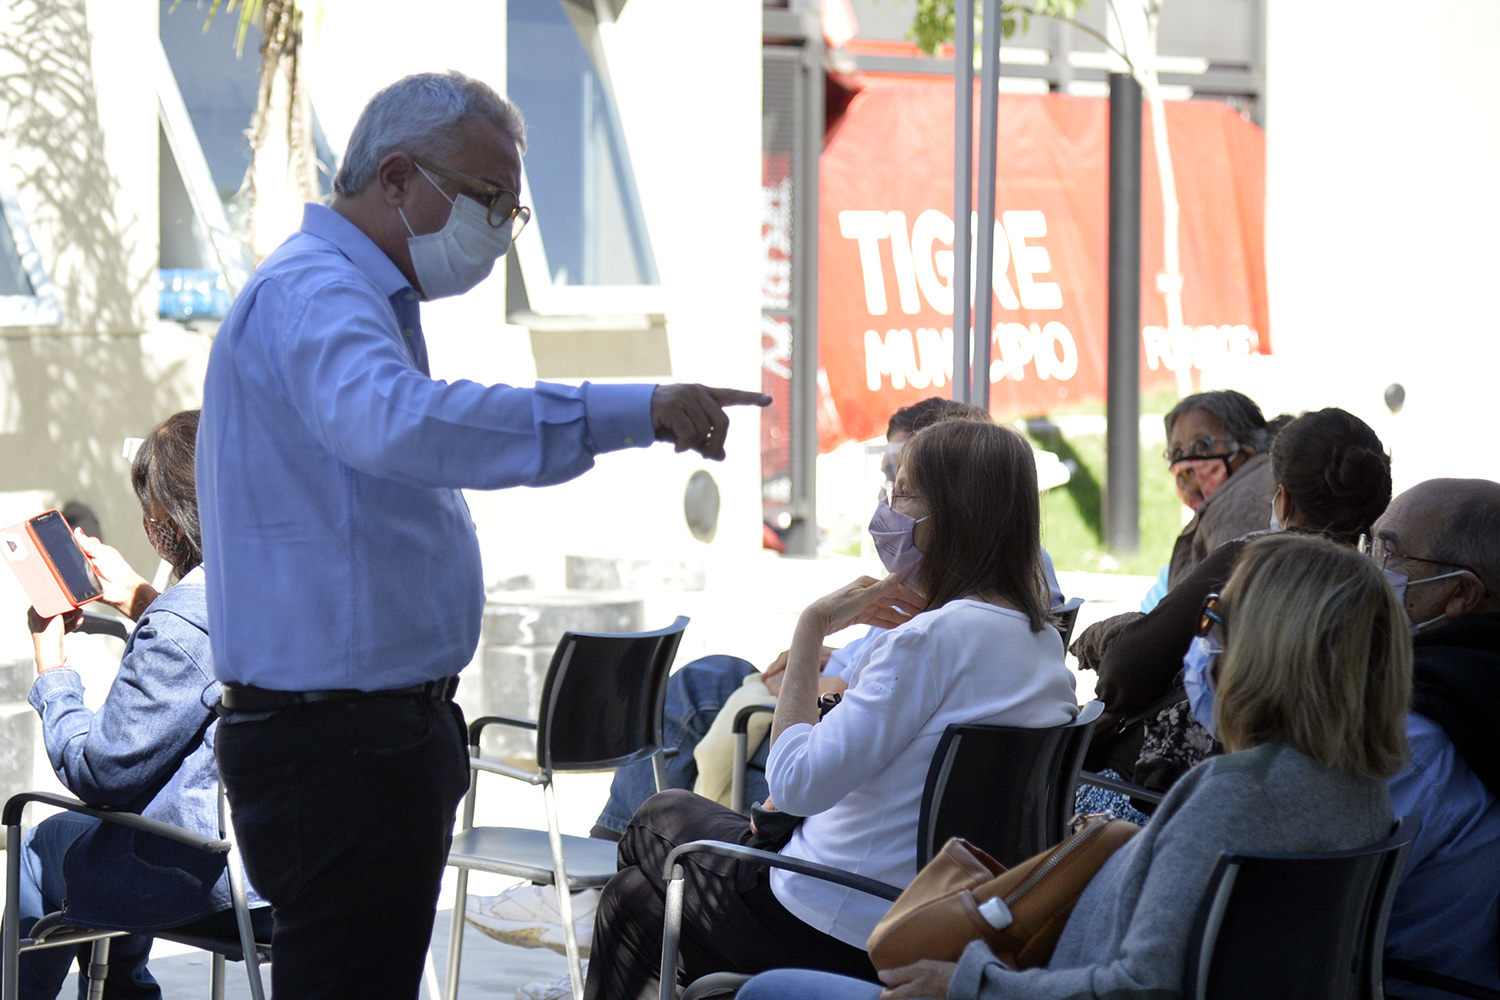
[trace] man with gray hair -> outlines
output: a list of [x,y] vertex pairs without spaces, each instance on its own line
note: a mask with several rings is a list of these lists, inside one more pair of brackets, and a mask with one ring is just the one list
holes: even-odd
[[693,385],[554,385],[515,388],[430,378],[419,300],[462,294],[486,278],[530,216],[518,199],[524,127],[519,110],[480,81],[449,73],[409,76],[372,97],[353,131],[331,206],[307,205],[302,227],[260,266],[227,315],[211,350],[196,454],[213,662],[224,689],[216,751],[250,877],[275,909],[273,989],[278,997],[416,997],[456,808],[469,782],[464,719],[452,699],[458,675],[477,647],[484,596],[477,536],[460,489],[551,484],[580,476],[599,453],[662,441],[721,460],[728,422],[724,406],[769,403],[763,394]]
[[1412,760],[1390,783],[1394,814],[1414,816],[1422,820],[1389,919],[1386,941],[1387,975],[1403,981],[1390,983],[1386,995],[1421,1000],[1449,997],[1433,974],[1454,977],[1500,991],[1500,736],[1500,572],[1500,483],[1475,479],[1440,479],[1421,483],[1395,498],[1373,528],[1368,551],[1381,565],[1404,607],[1413,636],[1413,702],[1407,728]]

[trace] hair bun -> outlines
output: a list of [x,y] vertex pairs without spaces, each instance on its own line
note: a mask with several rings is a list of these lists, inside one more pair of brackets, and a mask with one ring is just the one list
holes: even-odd
[[1324,478],[1333,494],[1340,497],[1354,497],[1364,494],[1384,492],[1390,483],[1389,460],[1384,454],[1364,446],[1356,445],[1335,450]]

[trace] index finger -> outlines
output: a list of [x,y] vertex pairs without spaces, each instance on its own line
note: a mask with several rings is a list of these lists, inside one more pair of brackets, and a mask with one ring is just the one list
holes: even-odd
[[769,394],[729,388],[706,387],[709,394],[718,405],[751,405],[763,407],[770,405],[773,399]]
[[926,609],[927,600],[925,596],[907,587],[901,579],[892,574],[882,581],[882,588],[886,596],[904,606],[911,606],[919,610]]

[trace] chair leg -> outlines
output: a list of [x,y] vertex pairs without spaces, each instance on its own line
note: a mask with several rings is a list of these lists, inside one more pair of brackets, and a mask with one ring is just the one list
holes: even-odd
[[680,930],[684,903],[685,875],[681,863],[674,865],[667,888],[663,934],[663,953],[660,980],[660,1000],[676,1000],[677,969],[680,938]]
[[21,828],[19,824],[6,826],[6,896],[2,931],[0,937],[3,941],[3,948],[0,952],[0,997],[4,1000],[17,1000],[19,987],[18,972],[19,944],[19,892],[20,878]]
[[553,786],[550,781],[543,785],[543,793],[547,816],[549,843],[553,859],[554,887],[557,894],[559,912],[563,927],[566,951],[574,1000],[582,1000],[584,981],[571,903],[571,892],[566,873],[566,866]]
[[428,1000],[443,1000],[436,973],[432,950],[430,944],[424,959],[423,984],[426,990]]
[[465,912],[469,871],[461,867],[457,872],[455,897],[449,936],[446,969],[446,981],[442,1000],[456,1000],[458,993],[459,974],[465,921]]
[[222,954],[215,952],[212,957],[210,990],[212,1000],[225,1000],[226,978],[226,960]]
[[93,943],[91,960],[88,971],[89,988],[88,993],[88,1000],[103,1000],[104,995],[105,983],[107,977],[110,946],[110,938],[99,938]]

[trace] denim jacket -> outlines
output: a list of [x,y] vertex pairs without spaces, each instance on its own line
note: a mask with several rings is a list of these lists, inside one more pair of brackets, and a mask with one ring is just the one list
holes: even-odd
[[[72,669],[53,669],[38,675],[28,699],[40,714],[48,759],[61,782],[86,803],[129,811],[218,837],[217,772],[213,745],[217,722],[213,710],[221,687],[214,678],[208,634],[204,574],[200,566],[148,606],[130,637],[116,678],[97,714],[84,706],[80,676]],[[145,930],[190,922],[231,906],[225,859],[119,826],[101,823],[74,843],[65,857],[66,912],[80,923],[108,929]],[[265,905],[252,891],[251,905]]]

